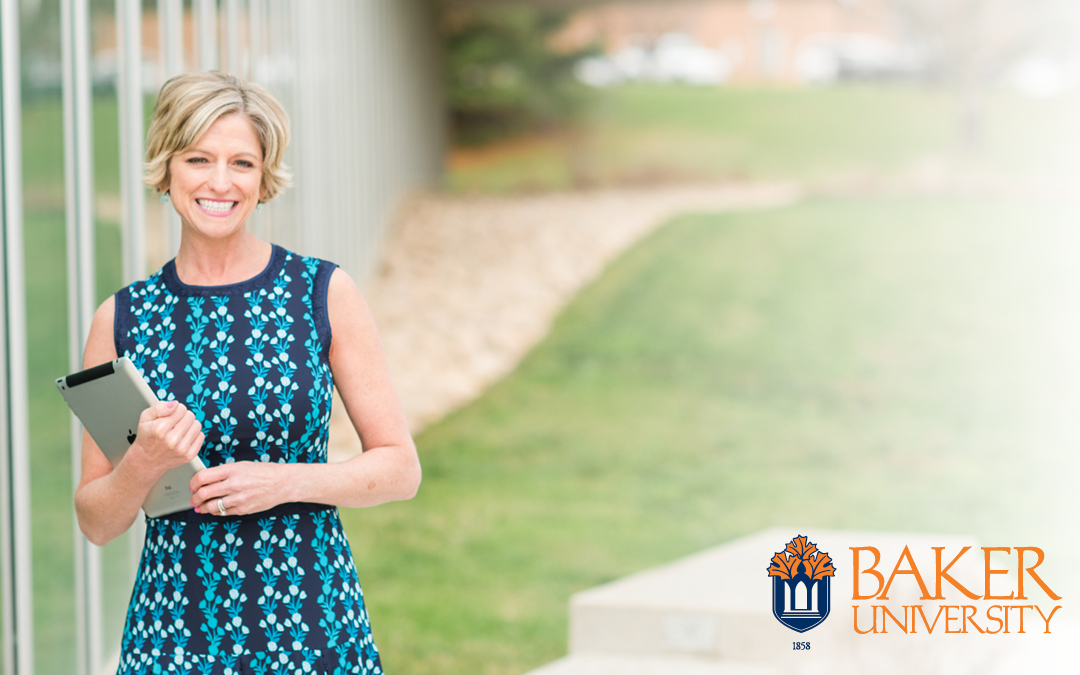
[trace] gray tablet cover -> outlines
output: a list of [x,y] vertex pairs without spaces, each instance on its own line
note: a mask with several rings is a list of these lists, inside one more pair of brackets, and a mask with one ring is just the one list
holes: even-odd
[[[131,361],[126,356],[115,360],[56,380],[56,386],[71,409],[115,468],[135,438],[141,413],[159,401]],[[205,468],[201,460],[197,458],[187,464],[171,469],[163,475],[151,489],[142,507],[148,517],[154,517],[191,509],[189,482],[196,472]]]

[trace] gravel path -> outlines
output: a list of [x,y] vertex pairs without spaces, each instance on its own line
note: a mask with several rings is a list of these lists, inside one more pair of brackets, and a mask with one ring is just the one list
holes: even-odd
[[[508,197],[469,197],[434,195],[417,198],[404,210],[384,249],[381,268],[364,291],[380,329],[390,368],[413,433],[479,395],[489,385],[513,370],[523,356],[545,336],[555,316],[583,285],[595,278],[609,261],[647,233],[677,214],[693,211],[719,211],[780,206],[798,200],[801,192],[795,184],[725,184],[708,186],[642,188]],[[330,458],[339,461],[360,452],[360,444],[338,399],[331,422]]]

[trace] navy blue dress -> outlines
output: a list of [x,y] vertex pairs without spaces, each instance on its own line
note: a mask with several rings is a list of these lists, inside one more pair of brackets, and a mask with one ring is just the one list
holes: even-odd
[[[353,561],[336,508],[315,504],[285,504],[259,514],[220,517],[186,512],[148,520],[145,543],[123,631],[119,674],[167,673],[202,675],[383,673]],[[333,263],[292,253],[275,245],[269,265],[256,277],[237,284],[209,287],[188,286],[178,279],[173,260],[145,281],[135,283],[116,293],[114,337],[117,353],[131,358],[161,400],[180,400],[196,414],[206,438],[199,456],[207,466],[239,461],[325,463],[333,386],[328,356],[331,335],[325,300]]]

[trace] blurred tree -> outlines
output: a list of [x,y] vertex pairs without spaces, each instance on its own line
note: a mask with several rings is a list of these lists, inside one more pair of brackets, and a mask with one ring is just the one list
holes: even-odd
[[589,91],[574,78],[573,67],[580,58],[599,52],[594,48],[572,51],[558,50],[552,44],[554,35],[566,24],[570,11],[521,6],[492,6],[449,11],[444,15],[442,24],[446,42],[446,78],[452,127],[456,142],[475,144],[530,131],[570,125],[586,107],[589,99]]
[[954,88],[958,95],[961,143],[965,150],[977,152],[982,142],[986,91],[990,84],[1000,79],[1003,71],[1020,57],[1037,54],[1045,56],[1054,55],[1067,58],[1073,55],[1059,52],[1071,50],[1076,43],[1077,31],[1075,0],[887,0],[906,37],[928,56],[931,73]]

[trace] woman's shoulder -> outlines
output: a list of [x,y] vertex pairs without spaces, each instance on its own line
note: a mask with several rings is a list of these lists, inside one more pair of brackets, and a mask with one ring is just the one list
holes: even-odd
[[173,264],[172,259],[168,263],[146,278],[131,283],[118,289],[111,297],[120,300],[125,298],[159,293],[165,291],[165,285],[163,282],[163,275],[167,266]]
[[274,243],[275,255],[281,255],[285,260],[288,263],[306,268],[310,273],[314,274],[318,272],[329,273],[338,268],[338,264],[332,261],[312,255],[305,255],[296,252]]
[[285,260],[280,272],[288,275],[292,284],[302,284],[304,288],[303,294],[306,301],[310,301],[314,307],[320,310],[318,314],[324,312],[332,286],[337,284],[344,273],[336,263],[316,256],[303,255],[275,245],[275,252],[280,251]]
[[300,254],[275,244],[274,255],[283,257],[284,261],[273,283],[276,293],[282,293],[288,288],[292,289],[292,302],[299,303],[298,309],[305,318],[311,322],[322,346],[321,353],[327,358],[332,338],[330,311],[332,288],[343,274],[336,263],[316,256]]
[[122,344],[133,328],[154,317],[168,321],[167,317],[179,302],[179,298],[171,292],[162,278],[163,267],[147,278],[133,282],[119,289],[99,307],[98,314],[108,312],[108,316],[102,316],[102,320],[112,327],[113,337],[118,353],[121,353]]

